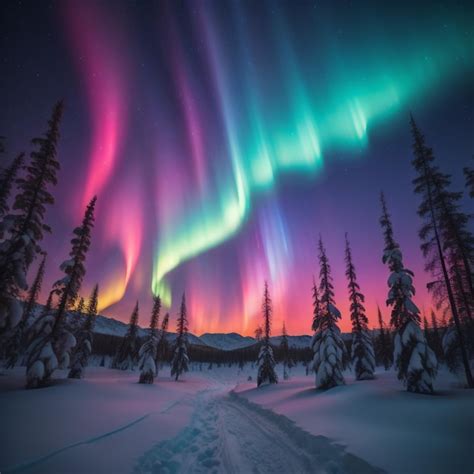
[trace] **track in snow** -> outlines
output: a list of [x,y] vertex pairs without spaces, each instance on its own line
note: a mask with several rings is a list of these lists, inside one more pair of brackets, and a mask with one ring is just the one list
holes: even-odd
[[160,443],[145,454],[139,461],[135,469],[135,474],[150,473],[156,474],[207,473],[277,474],[316,473],[355,473],[359,474],[383,472],[360,459],[346,452],[343,446],[338,445],[323,436],[314,436],[302,430],[287,418],[253,404],[235,394],[217,390],[218,394],[211,392],[204,393],[196,400],[196,408],[190,425],[183,430],[176,438]]

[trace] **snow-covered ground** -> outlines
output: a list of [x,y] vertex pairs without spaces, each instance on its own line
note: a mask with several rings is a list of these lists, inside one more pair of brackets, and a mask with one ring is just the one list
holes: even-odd
[[137,372],[124,372],[98,367],[89,368],[84,380],[59,379],[51,387],[28,391],[23,389],[24,377],[22,368],[0,376],[0,472],[55,473],[197,472],[284,473],[316,472],[349,473],[377,472],[379,468],[392,473],[473,473],[472,445],[474,438],[474,396],[471,391],[455,388],[455,379],[443,373],[437,382],[438,396],[421,396],[405,393],[392,372],[379,372],[375,381],[355,382],[348,374],[347,385],[325,392],[315,391],[313,375],[305,376],[303,367],[294,368],[292,378],[277,385],[256,389],[255,370],[247,365],[241,372],[236,366],[208,369],[205,363],[176,383],[169,378],[169,369],[164,368],[154,386],[139,385]]
[[412,394],[403,390],[394,372],[386,372],[379,368],[376,374],[376,380],[356,382],[352,374],[346,374],[346,385],[326,391],[315,391],[313,376],[296,375],[287,381],[282,381],[277,385],[256,389],[253,383],[239,384],[235,392],[251,402],[291,419],[300,427],[312,434],[325,436],[347,447],[348,451],[389,472],[409,474],[427,473],[468,474],[474,472],[474,391],[459,388],[459,381],[446,371],[440,373],[436,381],[437,394],[432,396]]

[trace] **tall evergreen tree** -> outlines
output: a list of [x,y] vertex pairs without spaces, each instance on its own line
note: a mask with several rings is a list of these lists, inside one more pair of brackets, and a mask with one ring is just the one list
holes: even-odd
[[[474,198],[474,168],[466,167],[463,169],[466,181],[466,186],[468,190],[470,198]],[[473,158],[474,160],[474,155]]]
[[18,299],[20,291],[27,289],[26,274],[36,254],[41,251],[40,245],[44,231],[50,232],[50,228],[43,222],[47,205],[54,204],[54,199],[47,188],[51,185],[55,185],[57,181],[56,175],[59,168],[59,163],[56,158],[56,149],[59,137],[59,125],[62,114],[63,106],[60,101],[54,108],[52,116],[48,123],[49,127],[44,137],[33,139],[32,143],[39,148],[30,154],[30,162],[25,168],[26,176],[16,179],[18,191],[13,206],[15,213],[6,215],[0,223],[0,290],[0,338],[20,321],[22,313],[22,309]]
[[[85,310],[85,299],[81,296],[77,298],[77,304],[74,309],[70,314],[74,317],[71,318],[70,327],[74,333],[80,331],[82,324],[82,316]],[[71,309],[74,305],[72,302],[69,306]]]
[[365,313],[365,309],[364,305],[365,297],[361,292],[357,279],[355,269],[352,258],[352,254],[347,234],[346,232],[346,247],[345,251],[346,271],[346,276],[348,280],[348,284],[352,330],[352,340],[351,361],[355,372],[356,380],[366,380],[374,378],[375,364],[375,355],[371,336],[368,327],[368,319]]
[[411,128],[414,141],[413,146],[414,159],[412,163],[418,175],[413,181],[416,193],[421,195],[422,200],[417,212],[424,222],[419,234],[422,244],[421,248],[427,261],[426,267],[435,277],[435,281],[428,287],[438,295],[445,295],[450,307],[454,325],[457,333],[454,344],[459,348],[468,386],[474,389],[474,381],[469,364],[468,355],[460,312],[460,308],[465,315],[468,327],[472,327],[474,304],[473,266],[474,258],[474,238],[468,227],[469,216],[460,211],[460,201],[462,193],[450,192],[451,176],[441,173],[435,162],[433,150],[426,145],[424,137],[411,116]]
[[54,284],[54,291],[59,299],[58,306],[54,313],[54,323],[45,325],[43,320],[39,328],[33,327],[33,340],[28,350],[27,371],[27,388],[35,388],[47,384],[52,374],[56,368],[68,368],[70,359],[69,352],[76,344],[74,336],[70,333],[65,324],[66,313],[76,299],[86,271],[85,266],[85,261],[91,242],[91,232],[94,225],[94,213],[96,198],[94,197],[87,206],[81,225],[73,230],[73,237],[71,241],[71,250],[69,254],[70,258],[66,260],[60,265],[60,269],[64,272],[65,276]]
[[257,363],[258,367],[257,386],[259,387],[263,384],[271,384],[278,383],[278,378],[275,369],[275,362],[272,348],[270,343],[272,308],[270,296],[267,281],[265,283],[263,303],[262,307],[264,319],[263,334],[262,344],[259,353]]
[[414,273],[404,267],[402,253],[399,246],[394,239],[392,224],[387,209],[383,194],[381,195],[382,213],[380,223],[383,230],[385,243],[383,258],[383,263],[388,265],[390,272],[388,283],[389,287],[387,306],[392,306],[391,324],[396,330],[394,345],[394,360],[398,373],[398,377],[404,384],[409,392],[426,393],[433,393],[433,383],[437,370],[437,362],[434,352],[430,349],[420,328],[419,308],[411,301],[415,291],[412,280]]
[[138,300],[131,315],[127,331],[115,356],[112,364],[112,368],[123,370],[133,370],[137,364],[138,354],[138,331],[139,309]]
[[171,364],[171,376],[175,376],[176,382],[181,374],[188,371],[189,358],[187,352],[187,334],[188,330],[187,323],[188,325],[185,297],[184,292],[183,295],[177,325],[177,335],[173,358]]
[[343,360],[345,352],[345,348],[337,322],[341,318],[341,314],[335,305],[334,294],[334,290],[332,281],[331,270],[324,246],[320,236],[319,244],[320,282],[319,290],[320,298],[320,316],[316,326],[311,345],[314,352],[313,365],[316,375],[316,388],[328,389],[345,383],[344,378],[342,373],[344,364]]
[[289,377],[289,370],[292,366],[292,362],[290,358],[288,338],[287,335],[285,323],[283,323],[281,340],[280,345],[280,350],[281,358],[283,366],[283,377],[286,381]]
[[311,329],[315,332],[319,326],[320,322],[321,312],[321,306],[320,302],[318,288],[313,275],[313,286],[312,290],[313,300],[313,319]]
[[379,332],[377,337],[375,346],[378,357],[378,359],[382,364],[387,371],[392,365],[393,363],[392,357],[393,351],[390,334],[385,327],[383,320],[381,311],[379,307],[377,308],[378,312]]
[[41,290],[42,282],[44,277],[46,256],[45,254],[39,266],[34,280],[28,291],[27,299],[25,303],[22,317],[19,324],[14,328],[12,329],[12,333],[6,343],[6,368],[13,368],[16,364],[24,348],[26,340],[26,332],[28,325],[28,321],[31,316],[35,308],[38,296]]
[[166,338],[166,334],[168,329],[169,319],[169,313],[166,313],[164,318],[163,318],[159,335],[157,346],[157,352],[155,361],[156,371],[155,375],[158,376],[159,364],[165,360],[166,355],[168,351],[168,342]]
[[98,300],[98,285],[96,284],[89,299],[86,311],[86,316],[82,328],[76,336],[77,344],[72,355],[70,371],[69,370],[68,378],[80,379],[83,378],[85,369],[88,365],[89,358],[92,352],[93,336],[93,331],[97,314]]
[[139,383],[148,384],[152,384],[157,370],[156,363],[158,338],[157,331],[157,327],[159,323],[159,315],[161,307],[161,300],[159,296],[155,296],[153,306],[151,317],[148,337],[140,349],[139,355],[141,360],[140,364],[141,370],[139,381]]
[[85,306],[85,302],[83,297],[81,296],[78,301],[78,303],[74,311],[79,317],[83,314]]
[[12,189],[16,179],[18,173],[23,166],[24,158],[24,153],[21,153],[14,159],[10,166],[0,171],[0,218],[4,216],[9,211],[9,207],[8,203]]

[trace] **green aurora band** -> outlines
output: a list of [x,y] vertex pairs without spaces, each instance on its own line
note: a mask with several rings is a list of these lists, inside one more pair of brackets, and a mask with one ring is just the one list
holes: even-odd
[[368,130],[400,113],[407,114],[413,101],[432,99],[442,87],[454,85],[473,64],[472,28],[468,26],[468,19],[441,11],[430,14],[429,18],[400,19],[401,12],[384,22],[373,13],[361,12],[359,19],[369,17],[343,34],[331,36],[324,13],[308,15],[308,23],[314,25],[300,33],[292,32],[281,14],[274,15],[259,40],[268,43],[268,57],[262,58],[254,51],[262,51],[262,45],[255,45],[256,37],[241,6],[234,3],[231,16],[235,35],[231,43],[226,42],[209,7],[202,14],[202,27],[207,58],[221,114],[223,132],[226,148],[221,156],[215,186],[196,200],[196,205],[170,220],[161,223],[154,265],[152,287],[153,293],[161,295],[166,306],[171,306],[171,289],[164,278],[182,263],[220,244],[234,235],[239,230],[249,214],[253,197],[261,191],[274,189],[279,173],[294,172],[315,175],[322,169],[327,152],[337,152],[347,156],[368,146]]

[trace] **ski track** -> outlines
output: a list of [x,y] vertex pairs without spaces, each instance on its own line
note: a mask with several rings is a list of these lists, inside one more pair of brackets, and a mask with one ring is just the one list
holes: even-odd
[[[0,473],[11,473],[22,472],[68,450],[81,446],[94,443],[125,430],[139,423],[154,413],[148,413],[126,424],[111,431],[80,441],[70,444],[49,453],[36,459],[13,466],[2,469]],[[169,404],[169,405],[158,412],[156,412],[162,414],[167,413],[177,405],[183,401],[186,397],[184,397]]]
[[229,386],[221,385],[221,387],[203,392],[197,398],[191,424],[173,439],[162,442],[146,453],[139,461],[135,468],[134,474],[152,473],[157,474],[207,473],[214,474],[229,473],[233,474],[320,473],[342,474],[349,472],[353,474],[380,473],[384,471],[372,466],[363,460],[345,451],[344,447],[333,442],[322,436],[314,436],[296,426],[293,422],[283,416],[262,408],[229,391]]

